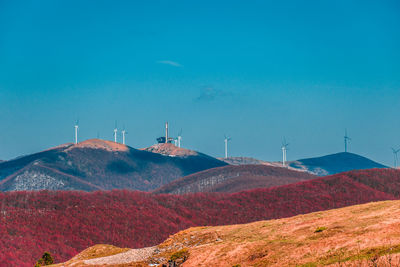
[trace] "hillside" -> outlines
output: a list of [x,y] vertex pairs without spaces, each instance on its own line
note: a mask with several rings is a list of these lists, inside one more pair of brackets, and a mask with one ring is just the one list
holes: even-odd
[[264,189],[258,189],[229,194],[225,193],[202,193],[182,195],[154,194],[121,190],[89,192],[67,191],[12,192],[0,193],[0,262],[0,266],[32,266],[35,260],[41,256],[44,251],[49,251],[58,262],[67,260],[86,248],[96,244],[107,244],[123,247],[136,248],[153,246],[163,241],[170,235],[193,226],[238,224],[270,219],[274,219],[375,201],[399,199],[400,193],[400,171],[391,169],[372,169],[374,170],[356,171],[300,182],[293,184]]
[[210,168],[227,165],[225,163],[203,154],[194,152],[183,155],[177,155],[173,157],[136,149],[114,142],[97,139],[92,139],[76,144],[66,144],[37,153],[0,163],[0,191],[29,190],[39,190],[43,189],[54,190],[81,190],[85,191],[119,189],[130,189],[146,191],[152,190],[177,178]]
[[227,166],[219,167],[199,172],[173,181],[154,191],[156,193],[182,194],[200,192],[228,192],[230,193],[257,188],[265,188],[293,183],[316,178],[317,177],[306,172],[293,171],[285,168],[262,165],[240,165],[236,166],[232,165]]
[[65,267],[86,264],[110,264],[106,266],[126,266],[124,264],[136,262],[138,266],[148,266],[148,264],[167,264],[168,260],[172,259],[177,263],[183,262],[182,267],[191,266],[288,266],[399,266],[400,260],[400,201],[377,202],[297,216],[285,219],[261,221],[243,225],[235,225],[211,227],[199,227],[187,229],[172,236],[158,246],[144,249],[126,249],[122,252],[117,251],[117,248],[103,245],[90,248],[63,264]]
[[271,165],[271,163],[266,161],[264,161],[249,157],[230,157],[226,158],[218,158],[218,159],[227,163],[231,165],[251,165],[260,164]]
[[377,168],[387,168],[387,166],[380,164],[362,156],[356,154],[345,152],[338,153],[319,157],[312,158],[302,159],[295,161],[288,162],[289,167],[300,170],[307,171],[316,175],[321,176],[330,175],[347,171]]

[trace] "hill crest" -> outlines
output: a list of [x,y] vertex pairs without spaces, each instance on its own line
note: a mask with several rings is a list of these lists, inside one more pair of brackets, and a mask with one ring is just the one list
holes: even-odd
[[121,144],[109,141],[96,139],[91,139],[75,144],[68,143],[33,154],[0,163],[0,191],[27,190],[82,190],[86,191],[120,189],[127,189],[149,191],[180,177],[210,168],[228,165],[227,164],[209,156],[199,153],[194,153],[172,157],[137,149]]
[[112,152],[118,151],[122,152],[126,152],[131,148],[128,146],[120,143],[116,143],[112,141],[105,140],[99,139],[89,139],[84,141],[77,143],[79,144],[74,144],[68,147],[67,147],[66,151],[67,151],[78,148],[102,149],[105,150]]
[[141,149],[142,150],[167,156],[180,156],[178,157],[194,156],[198,155],[201,153],[195,151],[183,148],[178,147],[171,143],[158,143],[160,144],[155,144],[149,147]]
[[94,262],[100,265],[110,263],[114,266],[135,262],[140,266],[146,266],[150,263],[167,264],[167,260],[173,258],[176,263],[184,262],[184,266],[270,266],[336,266],[340,265],[349,266],[396,266],[395,262],[400,262],[400,235],[398,231],[400,224],[400,200],[377,202],[306,214],[283,219],[256,222],[238,225],[196,227],[185,230],[173,235],[159,245],[146,249],[151,252],[140,258],[136,256],[143,254],[143,249],[131,249],[118,254],[115,247],[103,246],[103,251],[109,251],[113,256],[104,257],[100,254],[93,260],[86,256],[87,252],[83,251],[78,256],[62,264],[67,267],[82,263]]
[[225,166],[209,169],[180,178],[153,191],[153,193],[183,194],[201,192],[226,192],[230,193],[257,188],[265,188],[293,183],[316,178],[318,177],[306,172],[295,171],[286,168],[264,165],[229,165]]
[[331,154],[323,156],[296,160],[288,162],[288,166],[293,168],[310,172],[320,176],[330,175],[347,171],[377,168],[386,168],[388,167],[360,155],[352,153],[346,152],[338,152],[340,153]]

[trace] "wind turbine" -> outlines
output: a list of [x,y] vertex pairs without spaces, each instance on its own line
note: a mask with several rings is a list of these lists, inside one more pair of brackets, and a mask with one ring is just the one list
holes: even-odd
[[77,120],[74,127],[75,131],[75,144],[79,143],[78,142],[78,131],[79,125],[78,127],[79,121],[80,120]]
[[231,138],[226,136],[225,134],[224,136],[225,150],[225,159],[229,158],[228,157],[228,141],[232,140],[231,139]]
[[117,131],[118,133],[117,126],[117,122],[115,121],[114,136],[114,142],[117,143]]
[[397,149],[391,148],[394,155],[394,168],[397,168],[398,157],[397,155],[399,151],[400,153],[400,149]]
[[345,145],[345,152],[347,152],[348,141],[351,141],[351,139],[347,134],[347,129],[345,129],[344,143]]
[[282,148],[282,158],[283,156],[282,163],[283,167],[287,166],[286,165],[286,161],[287,159],[286,157],[288,148],[287,150],[287,148],[289,144],[287,143],[285,137],[283,140],[281,150]]
[[182,133],[182,128],[178,134],[177,140],[177,144],[179,148],[181,147],[181,143],[182,135],[181,137]]
[[122,134],[122,144],[126,145],[125,144],[125,135],[129,133],[125,130],[125,126],[121,132]]
[[166,122],[165,125],[165,143],[168,143],[168,133],[169,135],[168,126],[168,122]]

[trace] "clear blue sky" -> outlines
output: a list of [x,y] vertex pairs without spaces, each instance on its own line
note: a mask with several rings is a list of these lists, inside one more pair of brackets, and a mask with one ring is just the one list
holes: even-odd
[[124,124],[128,131],[127,144],[137,148],[153,145],[156,137],[163,135],[164,121],[169,120],[172,135],[183,129],[183,146],[216,156],[223,156],[223,134],[231,135],[230,154],[234,156],[249,156],[272,161],[281,159],[281,140],[284,135],[289,143],[288,160],[322,155],[342,151],[344,128],[352,139],[349,150],[386,164],[392,164],[391,146],[400,147],[400,4],[399,0],[263,1],[57,1],[28,1],[0,0],[0,159],[8,159],[72,141],[74,120],[80,119],[80,140],[97,137],[112,139],[115,119],[121,129]]

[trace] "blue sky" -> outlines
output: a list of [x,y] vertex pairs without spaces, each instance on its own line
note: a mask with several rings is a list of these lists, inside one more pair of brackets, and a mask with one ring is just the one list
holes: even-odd
[[400,2],[396,0],[366,1],[217,1],[123,1],[0,1],[0,159],[7,159],[41,150],[73,140],[73,126],[76,119],[80,120],[80,139],[99,137],[111,140],[115,121],[128,130],[127,143],[136,148],[152,145],[157,137],[163,134],[163,123],[169,120],[172,136],[183,130],[183,146],[216,156],[223,156],[223,134],[231,135],[230,154],[234,156],[249,156],[272,161],[281,159],[280,142],[284,135],[289,143],[288,160],[322,155],[342,151],[344,128],[352,138],[349,150],[386,164],[393,163],[390,147],[400,147]]

